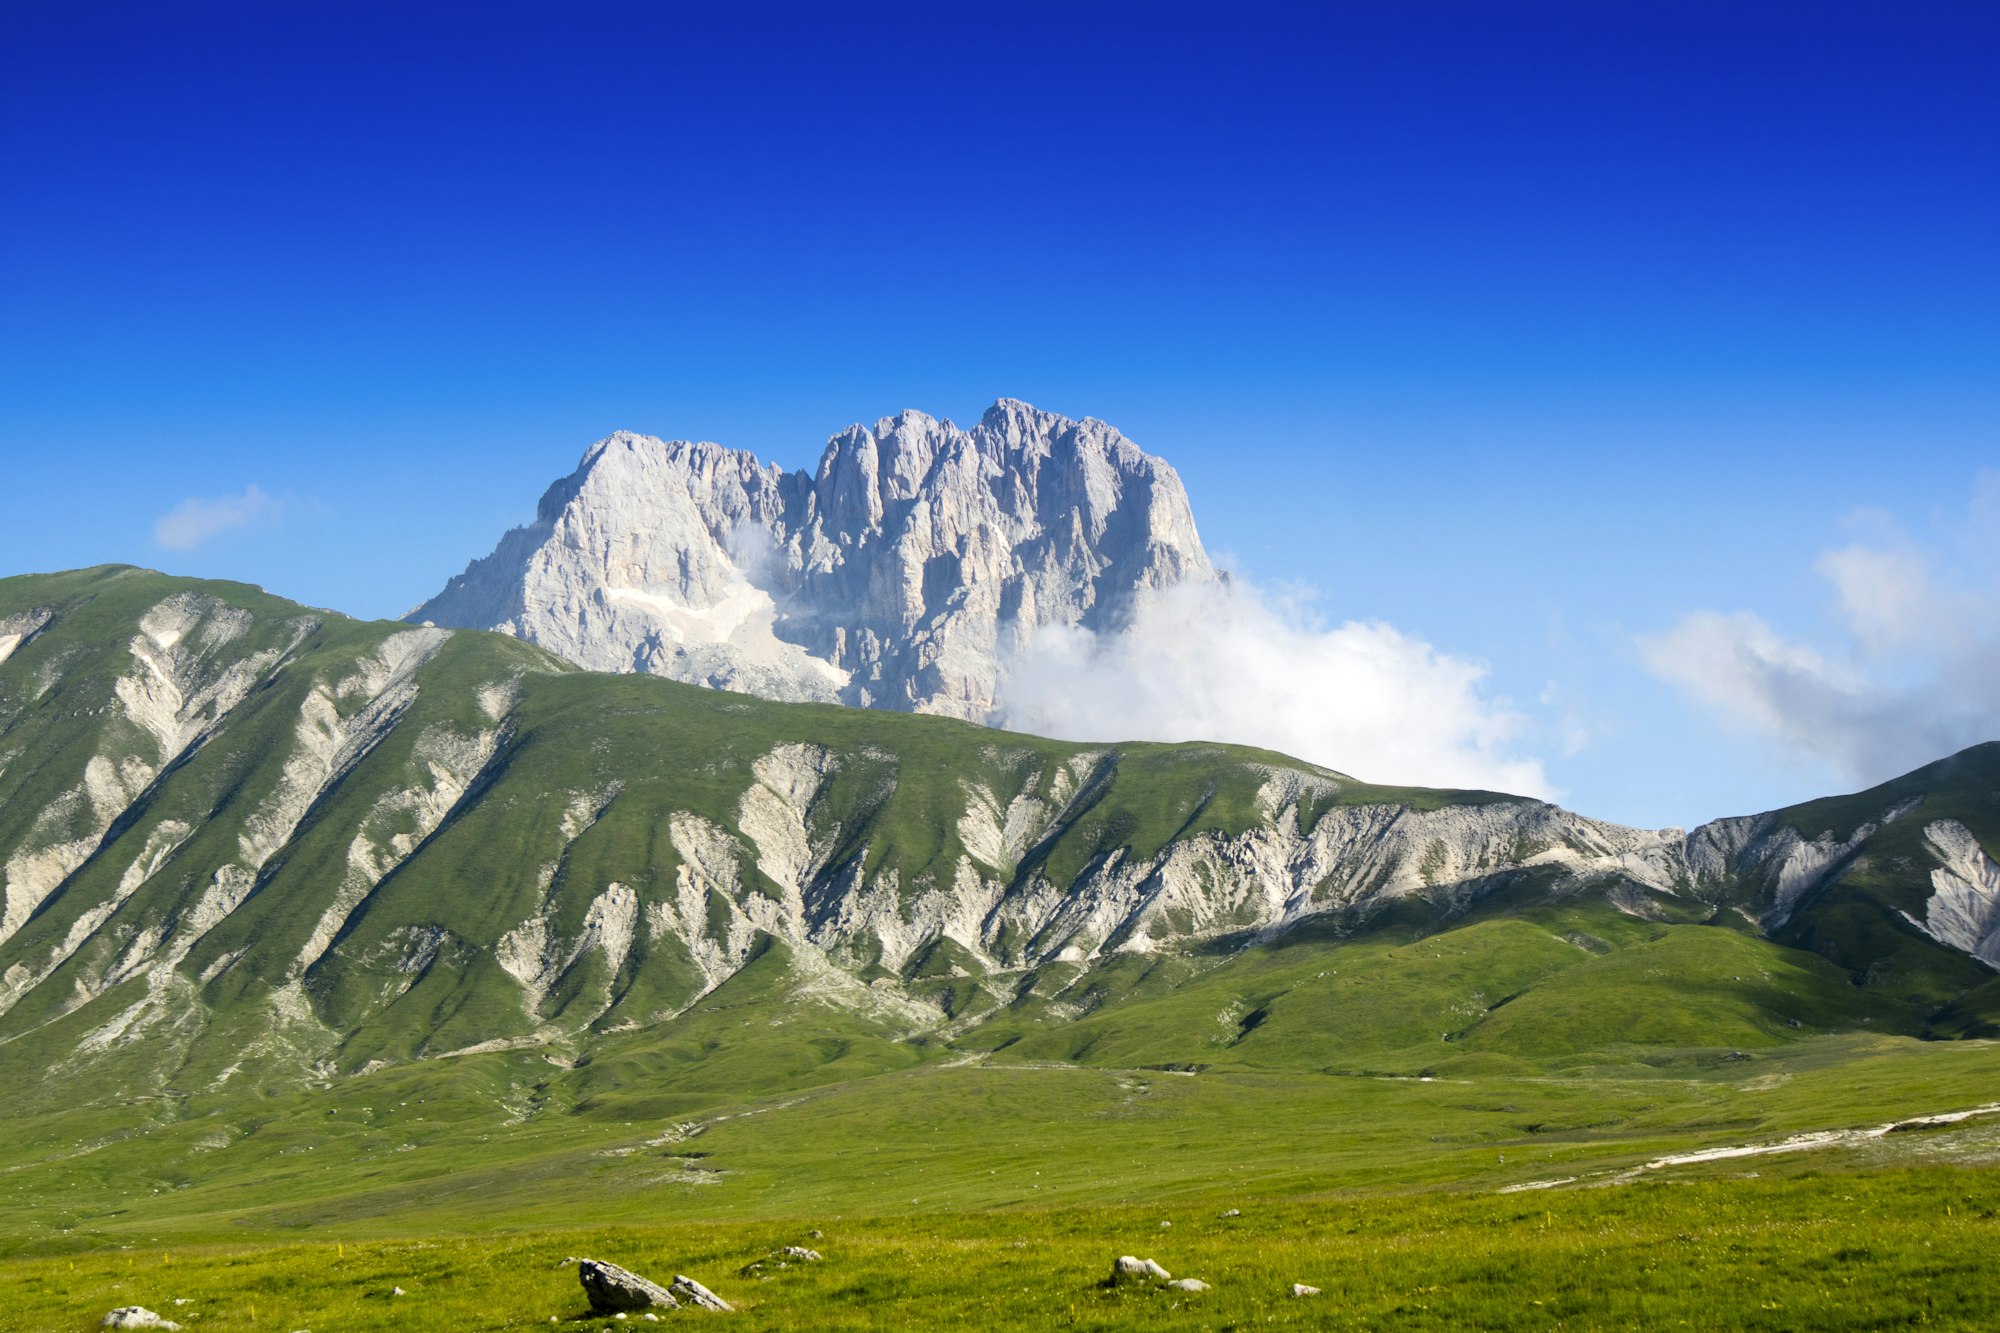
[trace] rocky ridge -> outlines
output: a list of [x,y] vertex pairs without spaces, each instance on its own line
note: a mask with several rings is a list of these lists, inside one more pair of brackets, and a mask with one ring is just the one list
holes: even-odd
[[1901,944],[1994,963],[2000,875],[1981,841],[1995,747],[1984,747],[1823,812],[1777,812],[1681,830],[1630,829],[1504,794],[1383,789],[1274,755],[1214,746],[1078,747],[925,719],[793,709],[636,678],[587,675],[501,636],[347,622],[233,587],[104,569],[0,584],[0,614],[34,619],[39,632],[0,667],[0,1051],[36,1051],[70,1074],[140,1057],[151,1070],[206,1068],[224,1082],[249,1060],[300,1078],[500,1045],[561,1043],[674,1020],[746,972],[779,958],[795,993],[905,1035],[962,1033],[1059,975],[1080,996],[1123,960],[1198,952],[1220,959],[1309,925],[1350,933],[1395,910],[1445,922],[1508,893],[1553,901],[1594,895],[1631,918],[1722,921],[1779,938],[1820,903],[1885,866],[1909,865],[1891,893]]

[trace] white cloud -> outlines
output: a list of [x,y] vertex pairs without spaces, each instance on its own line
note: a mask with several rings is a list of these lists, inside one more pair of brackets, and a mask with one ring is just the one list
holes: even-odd
[[1539,796],[1554,795],[1540,761],[1510,754],[1528,719],[1481,690],[1485,667],[1444,653],[1381,622],[1350,622],[1331,629],[1313,620],[1297,598],[1269,596],[1239,579],[1225,583],[1177,585],[1158,596],[1124,632],[1100,636],[1084,629],[1047,628],[1007,663],[1000,690],[1005,725],[1033,733],[1080,740],[1228,741],[1276,750],[1376,782],[1489,788]]
[[242,494],[208,498],[188,498],[154,523],[154,539],[162,547],[176,551],[192,550],[223,534],[277,514],[283,503],[252,484]]
[[2000,507],[1993,504],[1995,477],[1981,476],[1968,521],[1951,539],[1928,550],[1895,533],[1823,553],[1814,567],[1832,588],[1835,617],[1816,645],[1787,639],[1756,614],[1698,611],[1664,634],[1639,639],[1646,665],[1736,729],[1759,738],[1785,756],[1826,762],[1857,783],[1881,781],[1975,743],[2000,738],[2000,541]]

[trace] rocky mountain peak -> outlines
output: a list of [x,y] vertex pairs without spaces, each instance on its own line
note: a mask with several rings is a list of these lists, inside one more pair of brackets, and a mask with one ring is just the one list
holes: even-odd
[[1071,419],[1003,397],[970,430],[914,410],[848,428],[828,440],[815,473],[786,472],[741,450],[619,431],[589,447],[576,472],[550,486],[531,525],[514,530],[410,618],[516,634],[593,669],[649,672],[780,699],[813,699],[985,719],[994,711],[1005,657],[1046,624],[1118,629],[1155,592],[1176,582],[1214,578],[1178,475],[1102,421]]

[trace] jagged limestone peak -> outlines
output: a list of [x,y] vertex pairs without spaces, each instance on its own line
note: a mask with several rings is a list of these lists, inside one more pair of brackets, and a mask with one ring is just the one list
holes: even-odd
[[1047,625],[1117,630],[1150,596],[1171,584],[1216,577],[1201,544],[1185,490],[1172,468],[1099,420],[1073,420],[1003,397],[970,430],[914,410],[848,428],[828,440],[815,473],[786,472],[742,450],[618,431],[589,448],[577,470],[544,494],[535,523],[515,530],[409,618],[516,634],[594,670],[642,671],[778,699],[823,700],[984,720],[995,712],[1004,655]]

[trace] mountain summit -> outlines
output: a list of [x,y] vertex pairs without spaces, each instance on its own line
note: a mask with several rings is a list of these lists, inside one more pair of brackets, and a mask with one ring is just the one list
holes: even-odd
[[647,673],[781,700],[815,700],[984,720],[994,712],[1004,658],[1047,626],[1119,630],[1152,594],[1175,583],[1218,578],[1203,550],[1179,475],[1102,421],[1070,419],[1002,398],[969,431],[913,410],[832,436],[813,476],[763,465],[747,451],[619,432],[590,447],[577,470],[544,493],[534,523],[512,531],[408,620],[508,632],[590,669]]

